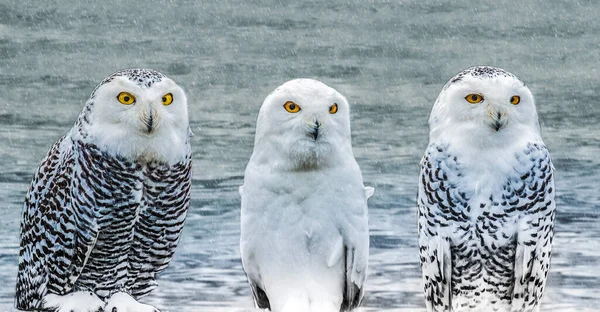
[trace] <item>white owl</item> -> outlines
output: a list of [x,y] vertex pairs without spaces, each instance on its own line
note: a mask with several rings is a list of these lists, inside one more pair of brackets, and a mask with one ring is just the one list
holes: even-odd
[[352,151],[348,102],[339,92],[319,81],[308,79],[297,79],[286,82],[268,95],[261,107],[257,122],[254,150],[245,172],[244,185],[240,187],[241,201],[241,253],[243,266],[252,289],[257,307],[282,312],[335,312],[351,310],[361,304],[367,266],[369,242],[367,201],[374,189],[364,187],[361,172]]
[[166,268],[176,248],[185,219],[190,199],[191,171],[190,132],[188,124],[187,101],[183,90],[172,80],[160,73],[149,69],[130,69],[117,72],[104,79],[93,91],[73,128],[55,143],[46,156],[34,177],[26,198],[21,226],[21,242],[15,306],[23,310],[50,310],[62,312],[97,311],[123,312],[141,311],[158,311],[153,307],[136,301],[156,287],[155,275]]
[[429,121],[430,129],[429,145],[422,160],[418,193],[418,218],[420,257],[425,288],[427,311],[539,311],[549,267],[555,212],[553,169],[549,154],[542,140],[533,96],[525,84],[513,75],[499,68],[478,66],[462,71],[447,83],[435,102]]

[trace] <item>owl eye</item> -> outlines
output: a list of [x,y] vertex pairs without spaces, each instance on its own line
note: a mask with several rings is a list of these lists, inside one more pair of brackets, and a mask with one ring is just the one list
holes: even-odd
[[330,108],[329,110],[330,114],[334,114],[338,111],[338,107],[337,103],[334,103]]
[[483,96],[479,94],[470,94],[465,97],[465,98],[468,102],[472,104],[476,104],[482,102],[483,100]]
[[135,96],[127,92],[122,92],[118,94],[117,98],[120,103],[126,105],[130,105],[136,102]]
[[511,97],[510,102],[511,104],[516,105],[520,103],[520,96],[519,96],[516,95]]
[[166,106],[170,105],[173,101],[173,95],[170,93],[163,95],[162,100],[162,104]]
[[283,105],[287,112],[288,111],[290,113],[296,113],[300,111],[300,106],[295,103],[291,101],[288,101]]

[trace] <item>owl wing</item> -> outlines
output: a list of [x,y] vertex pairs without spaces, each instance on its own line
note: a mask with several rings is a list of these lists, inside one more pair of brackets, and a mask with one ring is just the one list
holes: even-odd
[[155,275],[166,269],[170,262],[178,244],[185,222],[186,216],[190,203],[192,171],[191,153],[188,148],[188,154],[185,160],[170,166],[165,164],[149,164],[144,174],[144,193],[135,229],[133,245],[129,253],[128,272],[129,277],[127,285],[132,295],[138,298],[148,293],[156,287]]
[[540,303],[550,265],[551,249],[553,234],[553,226],[555,215],[555,210],[553,168],[548,151],[543,144],[529,144],[521,158],[524,160],[525,172],[520,178],[522,187],[516,188],[510,201],[519,201],[515,208],[522,213],[517,232],[517,248],[515,258],[515,284],[512,296],[512,306],[514,311],[533,311]]
[[[351,243],[346,243],[343,247],[343,254],[345,274],[343,300],[339,311],[348,311],[352,310],[360,305],[363,299],[364,291],[363,285],[366,278],[366,272],[367,256],[365,252],[364,244],[355,245]],[[368,242],[366,248],[368,251]]]
[[66,135],[56,142],[43,160],[30,186],[24,205],[21,226],[20,252],[16,291],[15,306],[19,309],[31,310],[41,308],[44,297],[48,292],[62,294],[70,291],[82,270],[95,242],[97,231],[90,207],[94,205],[92,197],[81,188],[89,189],[89,182],[81,178],[82,162],[86,162],[85,154],[77,150],[80,146],[76,144]]
[[252,279],[248,273],[249,272],[246,272],[246,276],[249,282],[252,291],[255,304],[256,307],[260,309],[267,309],[271,310],[270,302],[264,290]]
[[344,282],[344,289],[343,298],[340,311],[348,311],[357,308],[361,304],[364,293],[364,283],[366,279],[368,259],[369,241],[368,228],[366,224],[366,216],[367,206],[366,201],[375,192],[372,187],[364,187],[365,202],[362,213],[352,217],[357,219],[349,222],[359,229],[357,235],[342,235],[346,237],[341,241],[337,250],[341,250],[341,256],[344,262],[345,275]]
[[243,267],[244,272],[249,283],[252,291],[255,307],[261,309],[267,309],[271,310],[271,307],[269,299],[264,289],[263,283],[260,271],[259,266],[253,253],[244,246],[244,242],[242,240],[240,249]]
[[[252,249],[247,246],[252,245],[253,237],[245,237],[249,234],[243,232],[244,224],[248,222],[246,219],[253,219],[254,214],[250,213],[244,213],[244,201],[246,189],[243,185],[239,187],[239,193],[242,200],[241,223],[242,231],[240,235],[240,250],[242,263],[242,267],[252,291],[255,307],[261,309],[266,309],[271,310],[270,302],[263,285],[261,276],[256,258]],[[247,174],[244,176],[248,177],[251,175]]]
[[462,211],[469,204],[466,195],[451,185],[449,181],[460,176],[461,174],[455,157],[450,156],[446,151],[446,147],[432,144],[427,149],[421,163],[419,186],[417,198],[418,225],[420,260],[422,271],[427,311],[449,311],[452,306],[452,257],[449,238],[444,231],[454,219],[462,216]]

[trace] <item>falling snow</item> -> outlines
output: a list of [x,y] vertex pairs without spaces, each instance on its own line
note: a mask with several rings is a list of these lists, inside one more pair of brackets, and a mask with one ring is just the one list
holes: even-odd
[[417,243],[415,196],[417,191],[418,163],[427,143],[427,119],[435,98],[447,80],[462,69],[477,64],[498,66],[520,77],[536,96],[543,134],[556,166],[557,212],[556,233],[549,280],[543,302],[545,311],[593,311],[600,302],[600,255],[598,251],[600,194],[597,182],[600,177],[600,90],[600,35],[600,4],[595,1],[478,1],[416,0],[404,1],[322,0],[289,2],[260,0],[186,1],[34,1],[1,0],[0,5],[0,204],[0,311],[12,311],[16,274],[21,207],[30,179],[50,145],[70,128],[98,80],[119,69],[135,67],[156,68],[184,86],[189,95],[191,125],[193,130],[194,176],[191,206],[181,244],[170,267],[158,278],[159,288],[143,300],[167,311],[241,311],[252,308],[251,294],[239,261],[239,185],[252,149],[256,117],[262,100],[273,88],[290,79],[301,77],[318,78],[346,95],[352,107],[353,147],[366,183],[377,189],[370,201],[371,255],[363,311],[424,311]]

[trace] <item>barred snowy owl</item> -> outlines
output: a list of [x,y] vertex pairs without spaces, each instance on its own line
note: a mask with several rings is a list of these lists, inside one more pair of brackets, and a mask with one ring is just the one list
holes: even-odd
[[418,218],[420,254],[427,311],[539,311],[542,296],[549,268],[555,211],[553,169],[549,154],[542,140],[533,96],[527,87],[515,76],[499,68],[479,66],[464,70],[447,83],[435,102],[430,118],[430,142],[422,160],[418,194]]
[[136,300],[147,294],[157,286],[155,275],[166,268],[176,248],[185,219],[190,199],[191,171],[190,132],[188,124],[187,101],[183,90],[172,80],[160,73],[149,69],[130,69],[117,72],[106,78],[94,89],[73,128],[55,143],[46,156],[34,177],[25,200],[21,229],[21,241],[15,305],[19,309],[27,310],[84,311],[157,311],[154,307],[140,303]]
[[295,79],[282,84],[265,99],[258,116],[254,150],[245,172],[244,184],[241,188],[241,253],[243,266],[252,289],[256,306],[280,312],[335,312],[351,310],[361,304],[367,267],[369,240],[366,199],[372,195],[373,189],[364,187],[361,172],[352,151],[348,102],[340,93],[319,81],[308,79]]

